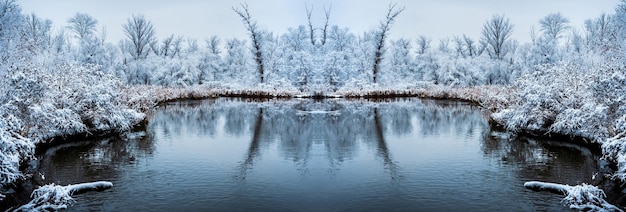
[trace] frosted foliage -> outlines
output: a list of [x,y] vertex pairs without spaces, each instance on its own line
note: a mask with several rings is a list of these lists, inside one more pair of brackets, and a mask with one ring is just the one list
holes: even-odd
[[[306,26],[299,26],[295,28],[289,28],[286,33],[279,35],[261,30],[257,36],[264,73],[264,83],[273,84],[280,83],[284,86],[294,87],[307,94],[331,94],[340,89],[356,89],[348,87],[357,82],[365,82],[372,83],[373,76],[372,71],[376,50],[376,38],[373,31],[355,35],[346,28],[331,26],[327,29],[326,42],[310,42],[310,33]],[[184,49],[178,54],[164,55],[162,45],[153,44],[152,50],[139,60],[131,54],[125,54],[123,60],[113,58],[116,54],[107,54],[107,50],[96,42],[86,39],[77,58],[83,63],[99,64],[104,68],[118,67],[116,74],[126,83],[133,85],[155,85],[173,87],[184,87],[208,84],[220,87],[241,86],[254,86],[259,84],[259,75],[253,43],[237,39],[230,39],[223,42],[214,36],[207,40],[207,48],[203,50],[194,50],[195,54],[186,54]],[[474,40],[464,35],[469,46],[464,48],[468,53],[461,57],[452,53],[433,50],[428,52],[411,40],[405,39],[390,41],[381,52],[383,56],[378,72],[378,82],[386,86],[427,82],[458,87],[497,84],[508,84],[517,77],[520,69],[519,64],[503,60],[491,59]],[[130,41],[122,41],[119,46],[124,53],[134,48]],[[417,47],[422,48],[423,53],[416,55]],[[198,48],[191,45],[187,48]],[[171,36],[162,42],[170,40]]]
[[14,62],[10,58],[14,52],[18,48],[19,40],[19,32],[20,31],[16,30],[23,19],[21,12],[21,8],[15,0],[0,0],[0,49],[3,49],[0,52],[0,63],[7,63]]
[[[0,185],[5,185],[16,181],[23,178],[23,174],[19,171],[20,164],[23,159],[30,158],[33,153],[34,155],[34,144],[28,139],[18,135],[13,132],[9,131],[12,127],[10,122],[16,121],[14,117],[7,117],[7,114],[1,114],[8,119],[0,119]],[[0,192],[0,199],[2,199],[2,195]]]
[[121,83],[114,77],[104,73],[94,66],[80,66],[73,64],[63,64],[52,67],[48,70],[43,69],[40,73],[48,84],[45,90],[45,95],[40,98],[39,102],[29,105],[28,117],[29,125],[28,136],[43,139],[55,136],[80,133],[89,130],[127,130],[135,123],[142,119],[142,115],[125,108],[124,103],[119,101]]
[[127,130],[144,118],[144,115],[128,108],[127,103],[121,100],[121,82],[114,77],[101,71],[97,66],[83,66],[75,64],[56,64],[47,60],[43,60],[33,57],[33,61],[45,61],[45,63],[25,63],[8,69],[12,76],[0,80],[0,127],[0,172],[0,184],[11,184],[23,176],[19,169],[20,163],[30,158],[34,153],[34,144],[56,136],[62,136],[95,131],[115,130],[122,131]]
[[32,200],[28,203],[16,209],[15,211],[34,211],[38,212],[53,211],[57,211],[61,209],[68,209],[66,208],[75,202],[71,196],[71,188],[64,186],[57,185],[53,184],[48,184],[35,189],[31,195]]
[[602,91],[591,87],[597,79],[602,68],[583,72],[577,64],[571,63],[553,66],[538,66],[534,72],[524,75],[516,81],[517,93],[510,103],[510,107],[492,115],[493,119],[502,124],[508,129],[514,131],[546,131],[595,139],[606,138],[609,134],[610,127],[606,124],[611,118],[607,113],[613,109],[604,103],[598,92],[604,93],[609,90]]
[[609,203],[604,199],[606,196],[603,190],[599,189],[598,187],[586,184],[583,184],[575,186],[569,186],[566,196],[563,201],[568,204],[571,209],[575,209],[581,211],[620,211],[624,211],[619,208]]
[[595,186],[589,185],[584,183],[580,185],[572,186],[560,184],[534,181],[524,183],[524,187],[537,191],[548,191],[559,194],[564,194],[565,198],[561,201],[573,209],[581,211],[622,211],[621,209],[609,203],[604,199],[606,196],[604,191]]
[[35,189],[31,195],[32,200],[26,204],[13,211],[57,211],[61,209],[65,209],[73,204],[75,200],[70,196],[76,193],[83,193],[89,191],[98,191],[111,188],[114,185],[110,182],[104,181],[99,181],[97,182],[83,183],[71,185],[63,186],[52,184],[45,185]]

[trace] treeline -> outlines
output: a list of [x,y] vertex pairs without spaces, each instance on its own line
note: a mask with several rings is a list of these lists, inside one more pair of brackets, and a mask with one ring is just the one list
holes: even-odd
[[214,36],[201,41],[179,35],[171,35],[159,40],[156,36],[156,30],[151,21],[143,15],[131,16],[122,27],[126,38],[114,44],[106,40],[106,29],[98,27],[98,21],[87,14],[77,13],[70,17],[64,27],[52,32],[52,22],[32,14],[28,15],[21,14],[18,4],[12,0],[3,0],[4,7],[14,7],[3,17],[2,45],[5,49],[1,56],[5,70],[33,56],[47,58],[45,62],[68,62],[84,65],[95,65],[104,72],[115,75],[124,83],[130,85],[141,84],[171,86],[185,86],[207,84],[214,86],[238,86],[253,87],[260,83],[272,85],[278,88],[289,86],[304,92],[333,92],[345,87],[351,88],[374,84],[384,86],[421,82],[444,85],[461,86],[508,84],[521,75],[533,70],[539,64],[553,64],[583,55],[604,55],[613,54],[612,50],[619,36],[611,31],[611,23],[617,20],[607,15],[588,21],[582,31],[569,25],[569,20],[558,13],[546,15],[539,23],[539,32],[531,32],[532,43],[522,44],[510,38],[515,26],[503,15],[495,15],[484,23],[481,38],[472,38],[464,34],[435,41],[423,36],[412,39],[389,40],[388,36],[395,18],[405,9],[391,4],[386,14],[377,27],[370,31],[356,34],[343,27],[329,24],[333,17],[330,8],[325,8],[325,23],[318,28],[311,20],[312,8],[306,8],[307,24],[288,29],[284,34],[277,34],[260,28],[246,4],[232,8],[242,19],[243,26],[249,31],[250,39],[222,39]]

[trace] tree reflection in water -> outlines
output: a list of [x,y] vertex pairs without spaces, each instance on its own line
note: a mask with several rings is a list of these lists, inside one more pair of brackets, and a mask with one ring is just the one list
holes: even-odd
[[[399,178],[399,168],[389,150],[385,134],[400,136],[411,134],[415,123],[421,124],[422,134],[426,136],[436,134],[447,133],[441,130],[453,128],[464,129],[471,134],[477,123],[487,126],[483,116],[466,105],[456,108],[454,104],[442,105],[433,100],[408,99],[383,102],[369,101],[322,100],[298,100],[274,102],[253,102],[244,104],[227,100],[220,100],[223,104],[208,104],[206,108],[200,110],[218,111],[224,114],[224,131],[234,135],[242,135],[251,132],[251,140],[247,152],[239,166],[238,176],[239,180],[245,180],[249,170],[253,169],[256,158],[261,156],[261,148],[268,148],[275,143],[283,158],[298,165],[301,173],[306,175],[309,170],[308,162],[312,155],[320,154],[326,157],[328,164],[328,173],[333,174],[340,170],[340,166],[344,161],[352,159],[357,152],[361,144],[375,148],[383,165],[389,172],[391,179]],[[214,124],[197,124],[199,126],[219,126],[219,118],[203,119]],[[325,152],[315,152],[313,146],[323,146]],[[256,114],[250,112],[256,110]],[[196,124],[187,123],[192,126]]]
[[[450,203],[449,211],[470,207],[474,209],[503,208],[495,202],[511,202],[507,207],[524,207],[524,203],[498,199],[473,199],[486,194],[505,198],[535,201],[531,205],[544,204],[545,198],[532,199],[522,185],[525,180],[536,180],[575,184],[590,178],[597,168],[597,155],[582,147],[525,139],[511,139],[501,133],[491,131],[485,115],[477,107],[466,103],[412,98],[378,100],[312,99],[266,100],[219,98],[217,99],[173,102],[163,105],[150,115],[147,126],[127,136],[115,137],[100,140],[74,143],[54,147],[39,156],[41,163],[37,171],[46,174],[46,179],[38,178],[37,184],[51,183],[62,184],[107,180],[122,184],[111,193],[122,205],[135,204],[123,201],[125,192],[147,205],[165,203],[145,196],[144,191],[174,202],[186,201],[190,198],[206,199],[219,198],[213,204],[228,207],[236,206],[246,201],[270,206],[279,203],[300,205],[311,200],[331,202],[334,206],[355,209],[398,204],[411,208],[439,201]],[[255,198],[263,195],[277,198],[264,201]],[[303,191],[307,191],[308,196],[296,197]],[[462,186],[467,192],[457,192]]]
[[[457,102],[418,99],[370,100],[264,100],[222,98],[208,100],[175,102],[164,105],[152,115],[146,131],[140,131],[141,136],[130,138],[111,138],[96,142],[71,143],[53,148],[41,156],[44,169],[39,172],[55,175],[56,169],[72,169],[76,176],[110,177],[100,175],[116,175],[115,166],[122,164],[133,164],[152,154],[155,149],[152,136],[179,137],[183,134],[193,134],[209,138],[221,131],[234,137],[251,136],[249,145],[238,167],[238,178],[243,181],[265,149],[275,146],[284,160],[298,165],[298,170],[305,176],[309,171],[309,161],[313,155],[325,157],[329,174],[336,174],[345,161],[353,159],[361,147],[366,146],[376,150],[376,155],[393,180],[400,177],[400,165],[394,160],[387,141],[388,136],[400,137],[417,133],[423,138],[453,133],[481,137],[481,147],[486,157],[503,164],[522,164],[523,168],[516,169],[523,178],[536,179],[538,174],[558,182],[562,172],[578,171],[592,175],[597,157],[586,149],[570,145],[565,148],[558,142],[538,142],[527,139],[508,139],[490,135],[485,115],[473,106]],[[577,158],[561,156],[572,150],[581,152],[589,159],[581,160],[578,167],[550,166],[566,160],[577,160]],[[81,160],[71,163],[83,165],[68,167],[53,164],[72,162],[67,160]],[[72,176],[66,176],[68,183],[74,182]],[[57,151],[63,151],[59,156],[55,156]],[[55,160],[45,160],[52,155]],[[561,182],[572,184],[581,182]]]

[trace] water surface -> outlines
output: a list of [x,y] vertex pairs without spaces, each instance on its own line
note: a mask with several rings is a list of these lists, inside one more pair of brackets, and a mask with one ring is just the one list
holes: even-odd
[[210,100],[173,102],[162,106],[152,115],[146,128],[119,138],[111,138],[93,142],[79,142],[53,148],[41,155],[39,171],[45,176],[45,183],[69,184],[103,180],[114,182],[111,190],[75,195],[76,203],[69,211],[305,211],[567,211],[559,195],[525,190],[522,185],[525,181],[534,180],[573,184],[590,181],[597,168],[597,157],[585,148],[553,142],[509,138],[504,134],[491,131],[485,115],[475,106],[459,102],[412,99],[377,101],[353,100],[273,100],[259,101],[221,98]]

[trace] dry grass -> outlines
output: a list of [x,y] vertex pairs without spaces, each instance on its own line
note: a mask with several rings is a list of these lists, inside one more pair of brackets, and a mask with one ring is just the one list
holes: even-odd
[[160,103],[177,100],[186,99],[199,99],[223,97],[269,98],[291,98],[295,97],[314,98],[335,98],[339,97],[348,98],[384,98],[407,97],[415,97],[439,99],[446,99],[467,101],[479,104],[489,111],[493,112],[506,107],[512,95],[513,91],[511,87],[497,85],[460,88],[436,85],[430,85],[417,88],[403,89],[383,88],[342,91],[319,96],[315,95],[309,95],[294,91],[280,91],[276,89],[260,88],[247,88],[241,89],[217,88],[202,86],[198,86],[179,88],[175,88],[156,86],[134,86],[123,88],[124,100],[132,108],[144,112],[150,110]]

